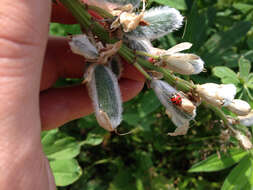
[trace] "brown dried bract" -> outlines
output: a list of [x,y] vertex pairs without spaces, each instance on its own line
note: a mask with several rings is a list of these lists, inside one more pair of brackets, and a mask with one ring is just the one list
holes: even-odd
[[100,55],[97,61],[98,64],[106,64],[108,63],[108,59],[114,55],[118,52],[122,44],[122,41],[119,41],[113,44],[107,44],[106,47],[100,50]]
[[132,13],[133,7],[126,5],[122,7],[117,9],[116,11],[121,11],[114,14],[119,14],[116,16],[118,16],[116,20],[111,24],[111,29],[114,30],[120,27],[121,24],[124,32],[129,32],[136,29],[139,25],[146,26],[149,24],[145,21],[143,19],[144,14],[145,10],[145,0],[143,0],[143,8],[140,14],[136,15],[135,13]]

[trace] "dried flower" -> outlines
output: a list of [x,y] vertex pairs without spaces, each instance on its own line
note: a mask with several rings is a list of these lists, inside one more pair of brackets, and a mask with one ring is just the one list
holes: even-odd
[[222,106],[226,106],[230,104],[233,100],[236,93],[236,87],[232,84],[221,84],[221,85],[213,83],[205,83],[207,84],[197,85],[197,86],[196,90],[203,99],[209,103],[213,105],[221,107]]
[[111,24],[111,29],[115,29],[122,25],[124,33],[125,32],[129,32],[136,29],[139,25],[142,20],[144,23],[143,18],[145,10],[145,0],[143,0],[143,8],[140,14],[136,14],[132,12],[133,8],[132,4],[129,4],[122,7],[119,7],[116,11],[116,13],[114,10],[114,14],[118,14],[118,18]]
[[247,150],[251,149],[253,145],[252,144],[252,143],[249,138],[240,132],[239,131],[235,131],[235,137],[240,143],[243,148]]
[[250,114],[248,113],[252,110],[251,109],[250,105],[246,102],[242,100],[238,99],[234,99],[231,103],[227,105],[227,108],[234,113],[240,116],[244,116],[248,114]]

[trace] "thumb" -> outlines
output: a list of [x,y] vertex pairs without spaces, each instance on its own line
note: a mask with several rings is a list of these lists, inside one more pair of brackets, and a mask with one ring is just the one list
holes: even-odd
[[48,32],[48,26],[50,14],[50,0],[0,0],[0,94],[0,134],[4,134],[0,140],[0,179],[1,189],[28,189],[49,189],[44,187],[48,184],[48,178],[46,174],[45,163],[42,159],[42,153],[40,141],[39,93],[40,76]]
[[[39,92],[39,85],[40,75],[48,33],[48,26],[50,14],[50,0],[11,0],[13,1],[5,0],[0,0],[0,13],[1,17],[0,28],[0,71],[0,97],[7,93],[9,97],[19,95],[26,95],[30,96],[36,88],[37,93]],[[7,97],[1,97],[1,101]]]

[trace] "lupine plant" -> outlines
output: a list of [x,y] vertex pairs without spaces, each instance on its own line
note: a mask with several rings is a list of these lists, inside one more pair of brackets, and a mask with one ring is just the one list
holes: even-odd
[[[242,141],[243,147],[247,149],[253,148],[251,144],[244,143],[244,139],[250,142],[241,132],[236,130],[232,125],[237,122],[248,126],[252,125],[251,121],[252,117],[250,105],[246,101],[234,99],[236,94],[236,88],[233,84],[221,85],[213,83],[208,83],[200,85],[196,85],[175,76],[174,73],[185,75],[189,75],[198,74],[204,70],[204,62],[198,55],[180,52],[191,48],[192,44],[187,42],[181,43],[167,50],[157,48],[153,47],[151,41],[164,36],[180,28],[183,23],[183,16],[175,9],[167,6],[157,7],[145,10],[145,0],[127,1],[82,1],[62,1],[62,3],[72,11],[76,17],[90,33],[74,36],[69,43],[73,52],[83,56],[87,61],[91,63],[85,72],[84,77],[88,87],[90,95],[93,101],[95,113],[98,123],[104,128],[110,131],[115,131],[120,124],[122,115],[122,102],[117,81],[117,77],[122,69],[121,59],[118,59],[118,63],[112,66],[110,62],[114,61],[114,57],[119,55],[128,62],[136,67],[146,78],[148,83],[155,92],[159,100],[166,107],[166,112],[176,126],[178,127],[174,133],[168,133],[171,135],[185,135],[189,127],[189,121],[195,118],[197,106],[202,102],[209,104],[214,109],[221,114],[225,124],[235,135],[235,137],[241,136],[238,140]],[[225,107],[240,117],[228,119],[225,114],[221,111],[221,107]],[[97,15],[98,22],[93,21],[89,10],[95,15]],[[162,80],[151,72],[155,71],[163,75]],[[142,3],[143,9],[138,13],[138,6]],[[120,72],[114,73],[114,68]],[[106,6],[107,10],[101,9]],[[77,8],[81,9],[77,13]]]
[[[123,109],[121,95],[118,83],[120,77],[123,69],[122,63],[126,62],[133,65],[137,70],[145,76],[148,88],[152,89],[157,98],[164,107],[165,112],[176,128],[174,132],[168,132],[169,136],[187,135],[190,125],[194,127],[198,106],[203,105],[214,112],[217,116],[221,125],[224,129],[224,136],[231,136],[238,141],[242,149],[231,154],[231,159],[228,154],[219,154],[219,158],[214,156],[193,166],[190,172],[200,172],[203,167],[212,168],[203,171],[215,171],[212,167],[212,161],[218,165],[220,164],[220,169],[226,168],[242,160],[245,163],[252,163],[251,150],[253,146],[251,140],[251,136],[246,127],[253,125],[253,112],[250,105],[246,101],[236,98],[237,90],[235,84],[225,82],[225,84],[212,83],[196,84],[189,80],[186,80],[188,75],[197,75],[203,72],[208,72],[207,66],[201,57],[193,53],[189,52],[192,46],[190,42],[185,41],[167,49],[162,49],[154,46],[154,41],[180,29],[184,24],[184,18],[177,9],[166,6],[158,6],[147,9],[145,0],[60,0],[59,2],[67,8],[79,22],[82,28],[82,34],[70,36],[69,41],[69,46],[73,53],[83,56],[87,66],[84,72],[84,82],[87,86],[90,97],[92,100],[96,119],[99,125],[108,131],[118,133],[117,128],[121,125]],[[228,189],[237,186],[228,180],[226,180],[222,189]],[[225,168],[218,160],[223,160]],[[223,75],[216,74],[222,79]],[[218,66],[214,72],[218,73]],[[234,169],[229,176],[233,176]],[[241,187],[249,187],[247,182],[246,185]],[[245,167],[245,172],[249,172]]]

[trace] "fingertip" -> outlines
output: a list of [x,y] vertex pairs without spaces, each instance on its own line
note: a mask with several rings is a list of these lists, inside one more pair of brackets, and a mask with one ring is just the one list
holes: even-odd
[[122,74],[122,78],[130,79],[133,80],[143,82],[145,81],[145,77],[131,64],[130,64],[123,60],[123,69],[124,67]]

